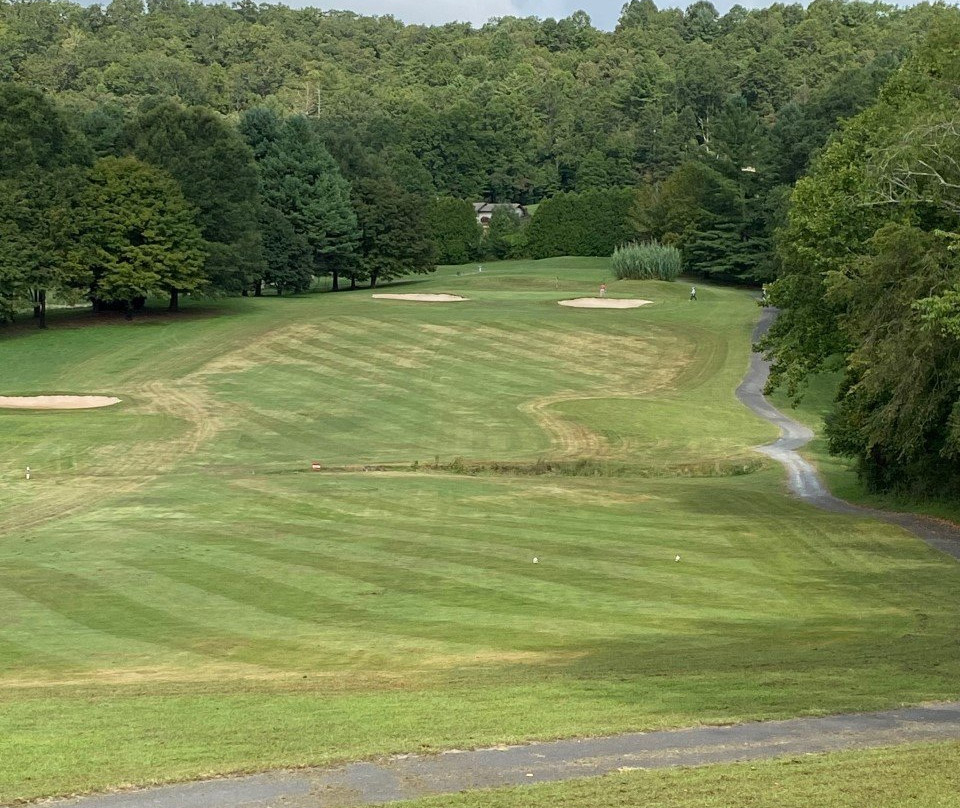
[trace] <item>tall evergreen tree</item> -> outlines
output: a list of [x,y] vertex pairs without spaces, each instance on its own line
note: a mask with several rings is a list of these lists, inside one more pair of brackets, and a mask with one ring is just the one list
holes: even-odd
[[303,116],[296,116],[282,121],[270,110],[256,109],[246,114],[241,123],[241,129],[256,157],[263,201],[282,215],[309,247],[314,275],[331,274],[334,290],[338,289],[341,274],[356,266],[360,234],[355,213],[350,201],[350,188],[327,149],[315,124]]
[[432,236],[436,250],[437,262],[444,264],[464,264],[475,260],[479,257],[482,229],[477,220],[473,206],[468,202],[450,197],[439,197],[428,202],[427,208],[426,223]]

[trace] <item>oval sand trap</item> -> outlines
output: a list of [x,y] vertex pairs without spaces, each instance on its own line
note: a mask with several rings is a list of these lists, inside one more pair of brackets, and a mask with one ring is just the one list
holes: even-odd
[[470,300],[462,296],[446,294],[373,294],[372,298],[383,299],[402,300],[418,302],[457,302]]
[[83,409],[109,406],[120,402],[120,398],[103,396],[45,395],[47,396],[0,396],[0,408],[8,408],[41,410],[54,409]]
[[621,309],[637,308],[652,303],[652,301],[641,299],[588,298],[573,299],[558,301],[559,305],[571,307],[586,308],[598,308]]

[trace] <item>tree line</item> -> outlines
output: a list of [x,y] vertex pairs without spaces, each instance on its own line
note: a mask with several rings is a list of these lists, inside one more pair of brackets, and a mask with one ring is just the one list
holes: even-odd
[[770,290],[772,302],[783,310],[763,346],[773,361],[771,381],[799,397],[811,375],[823,370],[838,370],[843,380],[826,429],[832,451],[856,458],[861,475],[872,490],[901,492],[913,496],[956,495],[960,481],[960,128],[960,22],[945,19],[884,86],[875,102],[845,123],[795,188],[786,225],[778,236],[779,277]]
[[[658,241],[680,248],[686,268],[716,279],[755,282],[774,278],[778,264],[773,235],[783,223],[792,187],[841,120],[867,108],[923,35],[957,17],[956,9],[933,3],[901,9],[883,4],[826,0],[747,11],[738,5],[722,16],[705,0],[681,10],[659,10],[651,0],[629,0],[613,33],[597,31],[582,11],[560,20],[506,17],[482,25],[405,26],[393,18],[239,1],[230,6],[174,0],[118,0],[86,8],[61,0],[0,0],[0,80],[51,103],[72,150],[53,156],[13,156],[17,177],[5,176],[6,242],[34,254],[2,259],[9,279],[13,262],[31,269],[17,285],[40,297],[57,265],[67,288],[88,287],[93,300],[139,299],[147,285],[172,296],[192,290],[257,293],[266,282],[282,291],[302,289],[316,274],[329,276],[332,284],[371,282],[447,262],[492,258],[609,253],[622,240]],[[202,267],[173,277],[162,266],[144,267],[156,244],[134,244],[136,272],[123,267],[125,282],[101,279],[121,268],[98,252],[107,236],[65,210],[112,201],[135,172],[134,159],[176,182],[201,234],[173,228],[184,237],[185,268],[202,252]],[[485,233],[478,231],[468,203],[483,200],[541,205],[529,226],[499,210]],[[83,184],[93,177],[114,195],[47,181],[52,170]],[[33,216],[12,202],[19,193],[47,212]],[[68,240],[84,246],[57,256]],[[168,197],[172,217],[181,201]]]
[[18,84],[0,84],[0,320],[9,319],[25,300],[32,301],[42,327],[48,292],[91,300],[94,307],[113,306],[132,312],[150,295],[167,294],[174,310],[182,293],[259,295],[265,283],[280,292],[305,290],[316,276],[329,275],[336,290],[342,277],[354,284],[433,270],[435,249],[423,223],[425,200],[404,190],[376,163],[355,168],[353,184],[347,181],[326,147],[317,123],[302,116],[284,117],[266,108],[249,109],[235,123],[204,107],[186,107],[173,99],[149,98],[120,127],[85,133],[44,94]]

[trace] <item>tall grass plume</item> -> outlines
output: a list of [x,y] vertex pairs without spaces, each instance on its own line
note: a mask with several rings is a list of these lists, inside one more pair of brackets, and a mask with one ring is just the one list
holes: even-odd
[[617,248],[612,255],[613,270],[618,279],[655,279],[673,281],[681,272],[681,258],[679,250],[675,247],[662,245],[655,241],[641,243],[633,242]]

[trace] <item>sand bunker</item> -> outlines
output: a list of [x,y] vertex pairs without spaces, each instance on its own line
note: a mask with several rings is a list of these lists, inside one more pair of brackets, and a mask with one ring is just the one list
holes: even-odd
[[559,305],[571,307],[588,308],[599,308],[622,309],[637,308],[652,303],[652,301],[641,299],[625,299],[603,298],[582,298],[558,301]]
[[442,294],[372,294],[373,298],[411,301],[420,302],[457,302],[469,300],[470,299],[458,295]]
[[83,409],[109,406],[120,402],[120,398],[103,396],[48,395],[44,396],[0,396],[0,408],[44,410],[51,409]]

